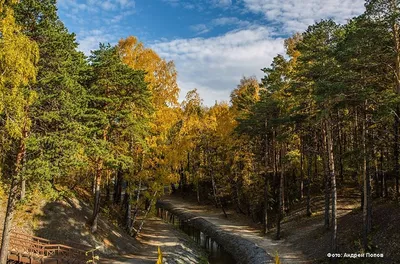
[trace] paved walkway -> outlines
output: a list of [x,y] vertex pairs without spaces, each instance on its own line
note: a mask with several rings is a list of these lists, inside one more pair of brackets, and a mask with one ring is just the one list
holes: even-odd
[[228,218],[225,218],[221,210],[214,207],[213,206],[201,205],[187,201],[185,201],[178,197],[172,196],[166,196],[161,199],[175,205],[175,207],[184,209],[191,213],[196,214],[224,230],[233,233],[249,240],[255,243],[266,250],[269,255],[274,256],[278,254],[283,264],[290,263],[311,263],[310,261],[306,261],[306,257],[300,250],[296,250],[294,245],[293,245],[288,241],[284,239],[277,241],[262,235],[259,229],[245,219],[247,217],[242,217],[233,212],[228,211]]
[[[199,246],[196,245],[188,236],[171,225],[163,222],[161,219],[153,217],[147,220],[139,237],[138,240],[142,245],[139,254],[122,256],[120,260],[112,260],[112,263],[121,264],[129,263],[142,264],[152,264],[156,263],[158,254],[157,251],[159,245],[162,251],[164,259],[164,263],[172,264],[175,263],[199,263],[203,253]],[[110,263],[109,260],[104,260],[103,263]]]

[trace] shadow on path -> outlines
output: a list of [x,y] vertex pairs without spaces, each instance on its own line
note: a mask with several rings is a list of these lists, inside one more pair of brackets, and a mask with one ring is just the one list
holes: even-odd
[[112,262],[120,264],[124,263],[153,264],[157,261],[157,250],[159,246],[162,251],[165,263],[173,264],[174,263],[201,263],[202,256],[204,253],[201,248],[194,243],[190,238],[170,224],[164,223],[161,219],[153,217],[147,220],[139,237],[138,240],[141,244],[141,254],[133,256],[123,256],[126,258]]

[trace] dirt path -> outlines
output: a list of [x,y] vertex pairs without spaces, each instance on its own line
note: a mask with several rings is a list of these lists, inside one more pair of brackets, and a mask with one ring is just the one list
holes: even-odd
[[[164,263],[172,264],[177,263],[201,263],[205,258],[205,254],[188,236],[171,225],[163,222],[161,219],[153,217],[147,220],[145,224],[142,232],[138,238],[138,240],[141,244],[141,248],[139,250],[140,254],[131,255],[127,255],[118,260],[113,260],[112,263],[123,264],[127,263],[144,264],[154,264],[157,260],[157,250],[159,245],[162,251]],[[103,263],[111,263],[106,260]]]
[[282,263],[308,263],[307,258],[300,250],[295,249],[295,246],[288,241],[284,239],[277,241],[267,237],[262,236],[259,229],[242,217],[238,216],[235,212],[228,211],[228,219],[224,218],[221,210],[211,206],[204,205],[200,205],[186,201],[174,196],[168,196],[161,199],[172,204],[178,208],[184,209],[191,213],[195,214],[226,231],[240,236],[252,242],[265,249],[270,256],[275,256],[277,252],[281,259]]

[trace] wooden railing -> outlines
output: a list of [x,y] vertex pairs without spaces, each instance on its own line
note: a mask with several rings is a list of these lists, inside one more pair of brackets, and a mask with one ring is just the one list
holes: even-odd
[[90,256],[86,256],[86,250],[79,249],[64,245],[55,243],[49,240],[20,233],[12,232],[10,238],[9,250],[8,258],[10,261],[14,261],[22,263],[58,263],[81,264],[86,263]]

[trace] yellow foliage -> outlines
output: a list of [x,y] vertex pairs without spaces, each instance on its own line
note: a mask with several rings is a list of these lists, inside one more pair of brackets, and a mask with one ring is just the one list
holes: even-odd
[[284,45],[285,43],[286,52],[290,57],[291,58],[289,64],[290,70],[293,70],[295,65],[296,65],[297,59],[301,54],[297,48],[298,42],[299,44],[302,40],[302,35],[299,33],[295,33],[293,36],[285,40]]
[[36,94],[32,91],[25,93],[21,86],[27,85],[31,81],[35,80],[37,72],[36,64],[38,61],[39,53],[37,44],[21,33],[20,27],[16,24],[13,10],[1,0],[0,5],[0,30],[1,34],[0,41],[0,113],[6,112],[6,121],[5,128],[7,133],[14,138],[22,138],[22,130],[29,130],[30,123],[27,114],[27,110],[36,98]]
[[280,258],[278,254],[279,253],[276,253],[275,258],[275,264],[281,264]]
[[[176,180],[176,175],[172,174],[170,169],[177,164],[174,153],[170,151],[169,140],[171,130],[177,123],[181,116],[181,109],[176,107],[178,104],[179,89],[177,83],[177,74],[173,61],[168,62],[159,57],[157,53],[151,49],[146,47],[135,36],[131,36],[125,39],[121,39],[118,44],[118,50],[121,58],[124,63],[133,69],[146,72],[145,79],[152,94],[152,101],[155,111],[151,121],[151,131],[146,139],[147,149],[143,164],[143,173],[152,177],[156,177],[162,185]],[[145,150],[137,150],[138,154]]]
[[156,264],[162,264],[163,259],[162,252],[159,246],[158,248],[158,258]]
[[160,106],[170,105],[176,105],[179,93],[179,89],[176,81],[177,75],[173,61],[168,62],[160,58],[156,52],[149,48],[144,47],[143,43],[138,41],[137,37],[132,36],[120,40],[118,46],[119,52],[123,62],[134,70],[142,70],[146,72],[145,80],[148,84],[153,94],[153,102],[157,110]]
[[247,112],[249,111],[249,107],[259,100],[259,91],[260,89],[258,81],[255,77],[246,78],[248,77],[244,77],[240,80],[240,84],[237,87],[237,88],[232,91],[231,96],[231,102],[234,109],[239,112],[242,111]]
[[[0,180],[0,203],[1,205],[7,201],[7,195],[4,188],[3,184]],[[2,177],[1,173],[0,176],[1,177]]]

